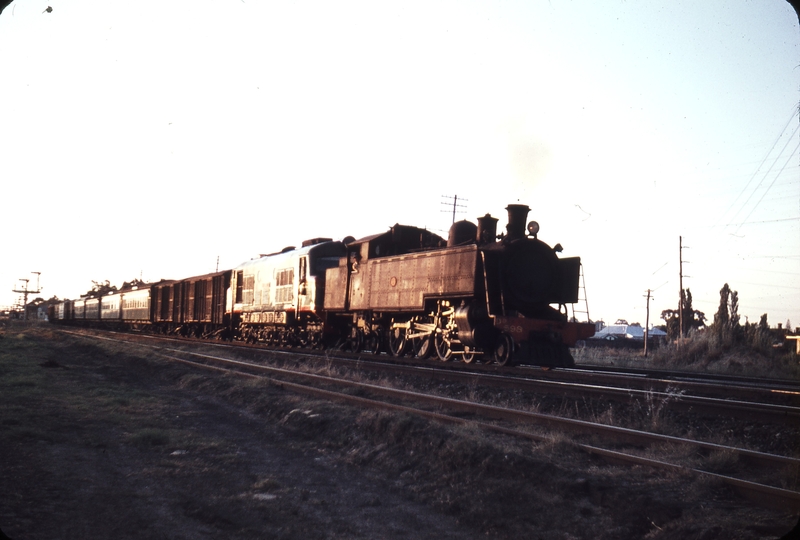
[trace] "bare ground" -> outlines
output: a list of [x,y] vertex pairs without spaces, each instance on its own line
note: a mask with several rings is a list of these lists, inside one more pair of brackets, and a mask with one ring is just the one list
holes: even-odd
[[779,538],[798,521],[794,514],[763,510],[714,483],[637,468],[615,467],[577,452],[568,441],[538,446],[469,429],[443,426],[414,417],[370,411],[304,398],[263,383],[199,372],[148,356],[143,349],[91,343],[56,333],[46,327],[9,327],[0,343],[0,529],[13,539],[134,538],[174,539],[231,538],[383,538],[700,539]]

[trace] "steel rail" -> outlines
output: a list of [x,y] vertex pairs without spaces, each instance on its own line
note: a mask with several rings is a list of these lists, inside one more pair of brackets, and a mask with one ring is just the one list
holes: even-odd
[[[800,382],[783,379],[766,379],[714,373],[655,370],[636,368],[623,368],[595,365],[578,365],[574,368],[543,368],[533,365],[506,367],[492,365],[431,361],[410,356],[399,358],[388,355],[376,355],[372,353],[354,353],[332,349],[291,349],[234,341],[223,343],[176,336],[91,329],[96,332],[100,332],[153,339],[199,344],[215,347],[231,347],[282,354],[300,355],[315,358],[335,354],[337,359],[366,360],[386,365],[403,365],[486,374],[520,373],[546,379],[566,379],[590,377],[594,380],[601,380],[678,385],[717,393],[732,390],[759,395],[768,394],[784,395],[800,399]],[[82,335],[75,331],[62,330],[62,332],[75,335]]]
[[[267,366],[195,352],[172,350],[172,351],[263,373],[296,377],[319,383],[353,387],[385,396],[427,403],[436,406],[442,406],[468,413],[504,420],[529,423],[569,429],[577,432],[610,435],[616,440],[623,440],[634,443],[665,443],[689,445],[706,450],[732,452],[755,463],[774,465],[793,465],[800,466],[800,460],[785,456],[738,448],[707,442],[647,432],[603,424],[514,409],[507,408],[381,386],[373,384]],[[170,355],[163,355],[170,359],[183,360]]]
[[[447,423],[476,426],[480,428],[503,434],[540,442],[552,441],[552,438],[484,422],[457,417],[440,413],[372,399],[282,380],[271,379],[262,375],[202,363],[162,354],[163,357],[195,367],[200,367],[216,371],[266,380],[278,388],[288,389],[307,395],[380,409],[407,413]],[[574,443],[577,448],[590,454],[599,456],[611,461],[627,463],[681,472],[685,472],[716,479],[734,488],[743,496],[766,508],[795,511],[800,507],[800,492],[793,491],[721,475],[693,468],[580,443]],[[265,367],[228,359],[217,359],[227,363],[232,363],[238,367]],[[338,383],[353,383],[339,379],[332,379]],[[313,376],[328,380],[332,378],[321,376]],[[406,390],[397,392],[407,394]]]
[[800,381],[785,379],[753,377],[720,373],[675,371],[629,367],[624,367],[584,364],[576,364],[575,368],[569,368],[570,371],[584,371],[592,373],[605,373],[611,375],[635,375],[646,378],[685,380],[691,381],[697,380],[759,386],[766,385],[777,388],[800,391]]
[[622,401],[634,402],[659,399],[667,403],[671,407],[684,410],[700,408],[722,411],[727,415],[734,414],[738,417],[754,419],[761,421],[784,421],[800,425],[800,407],[700,396],[687,395],[677,392],[668,392],[604,386],[593,384],[537,379],[526,376],[520,377],[512,377],[485,372],[477,373],[469,371],[443,370],[425,366],[411,366],[403,364],[379,364],[369,362],[358,365],[362,369],[387,369],[414,375],[424,374],[433,378],[439,378],[469,383],[479,383],[490,386],[528,390],[540,389],[552,393],[582,397],[590,394]]
[[[565,396],[584,397],[588,394],[632,403],[657,399],[678,410],[712,410],[730,416],[768,422],[785,422],[791,425],[800,425],[800,407],[699,396],[686,395],[678,392],[668,392],[604,386],[593,384],[530,378],[527,372],[524,377],[503,375],[488,370],[440,369],[441,364],[407,364],[374,359],[365,362],[362,357],[350,358],[346,356],[335,356],[338,362],[356,363],[360,369],[381,370],[445,380],[450,380],[474,384],[478,383],[489,386],[527,390],[538,390]],[[248,350],[283,355],[304,356],[320,360],[321,355],[306,351],[271,349],[260,347],[244,347]],[[224,344],[201,342],[206,346],[229,348],[231,344]],[[197,344],[197,340],[185,340],[190,344]]]
[[553,372],[538,372],[523,368],[518,368],[522,373],[533,371],[529,375],[544,379],[555,379],[569,381],[589,380],[606,384],[624,384],[634,388],[683,389],[699,393],[711,397],[726,397],[735,396],[741,399],[751,399],[762,400],[766,398],[776,398],[780,400],[793,400],[800,403],[800,388],[796,385],[788,385],[776,386],[767,381],[762,386],[755,382],[748,383],[698,378],[689,378],[682,375],[677,377],[669,373],[642,375],[635,372],[631,373],[568,369],[563,369]]
[[[464,369],[441,369],[444,364],[423,362],[418,364],[388,361],[370,356],[367,362],[361,354],[354,359],[344,355],[336,357],[339,362],[358,362],[360,368],[379,369],[418,374],[421,369],[429,376],[482,383],[493,386],[528,390],[541,389],[552,393],[554,389],[559,394],[582,397],[589,394],[630,402],[659,399],[680,410],[691,410],[698,407],[754,420],[776,422],[787,422],[800,425],[800,407],[796,406],[756,402],[705,396],[686,395],[676,391],[659,391],[648,389],[604,386],[600,384],[555,380],[550,371],[537,373],[538,378],[533,378],[534,374],[524,368],[514,368],[522,377],[497,373],[497,366],[475,370],[476,366]],[[726,385],[721,387],[709,383],[676,381],[669,379],[658,379],[637,377],[632,379],[616,374],[600,376],[616,382],[623,380],[627,382],[635,381],[650,385],[658,383],[666,389],[678,387],[721,393],[740,390],[751,395],[763,396],[765,390]],[[309,351],[289,351],[278,349],[265,349],[256,347],[255,350],[268,350],[273,353],[299,355],[318,359],[321,355]],[[770,393],[786,396],[788,392],[771,389]],[[555,377],[560,377],[573,371],[558,370]],[[800,400],[800,393],[789,392],[790,396]]]

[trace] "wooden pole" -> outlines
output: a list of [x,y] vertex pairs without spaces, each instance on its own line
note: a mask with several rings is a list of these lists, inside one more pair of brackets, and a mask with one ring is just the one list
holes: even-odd
[[649,308],[651,295],[651,291],[649,288],[647,291],[647,296],[646,319],[646,323],[644,331],[644,356],[647,357],[648,353],[648,344],[649,322],[649,314],[650,310]]
[[682,236],[679,236],[679,285],[680,289],[679,294],[679,345],[683,338],[683,322],[684,300],[684,292],[682,284],[683,277],[682,266]]

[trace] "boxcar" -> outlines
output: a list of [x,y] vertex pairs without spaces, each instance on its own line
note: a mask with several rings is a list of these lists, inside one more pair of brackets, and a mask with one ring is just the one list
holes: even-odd
[[174,281],[163,281],[152,286],[151,294],[152,302],[152,319],[158,330],[164,333],[173,333],[203,337],[220,336],[230,327],[226,314],[227,310],[227,295],[231,280],[231,270],[218,272]]

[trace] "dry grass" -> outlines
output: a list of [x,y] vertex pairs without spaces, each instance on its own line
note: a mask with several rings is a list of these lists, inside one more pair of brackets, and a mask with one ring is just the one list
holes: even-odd
[[[10,336],[0,347],[0,389],[4,407],[0,407],[0,433],[32,441],[77,435],[90,445],[108,444],[110,440],[91,435],[81,425],[103,422],[122,435],[118,439],[144,453],[188,452],[189,457],[214,450],[214,468],[237,465],[239,457],[226,441],[203,438],[164,421],[171,416],[179,391],[193,399],[212,401],[216,411],[229,406],[233,415],[252,415],[260,425],[275,427],[297,455],[322,456],[341,465],[340,470],[352,465],[393,481],[394,488],[469,527],[475,538],[591,538],[602,539],[699,537],[702,531],[719,529],[717,537],[742,538],[737,531],[747,530],[748,521],[739,518],[740,503],[723,496],[719,509],[711,503],[725,493],[718,485],[640,469],[610,467],[579,452],[570,438],[562,434],[537,444],[488,433],[472,426],[444,426],[412,416],[351,408],[291,394],[266,382],[190,371],[154,360],[128,356],[124,347],[89,346],[50,335],[47,346],[26,337]],[[625,419],[619,408],[588,400],[576,407],[574,401],[564,400],[549,403],[525,393],[489,391],[477,385],[450,385],[364,373],[354,376],[403,388],[430,387],[444,394],[534,410],[562,409],[565,414],[588,415],[610,424]],[[242,498],[268,504],[274,496],[291,490],[273,474],[259,470],[237,492]],[[670,420],[665,403],[654,397],[642,403],[642,419],[663,425]],[[55,418],[39,418],[25,399],[49,399],[71,413]],[[80,364],[91,367],[90,377],[74,378],[78,369],[44,368],[45,363],[68,365],[63,355],[86,355]],[[165,483],[189,478],[183,466],[170,462]],[[141,385],[154,379],[167,386],[156,400]],[[706,458],[710,465],[722,469],[734,465],[726,455],[711,455]],[[705,528],[693,529],[698,522],[694,509],[701,501],[704,505]],[[315,368],[331,374],[339,370],[326,363]],[[673,537],[663,536],[663,531],[672,531]]]
[[577,363],[602,366],[706,372],[768,378],[796,380],[800,378],[800,358],[791,350],[777,349],[769,353],[744,346],[734,347],[720,345],[709,333],[696,333],[680,342],[668,343],[654,350],[646,357],[640,351],[607,347],[588,347],[572,350]]
[[571,351],[576,363],[603,366],[627,367],[631,368],[636,367],[642,368],[645,357],[640,352],[627,349],[617,349],[610,347],[604,347],[594,346],[574,349]]

